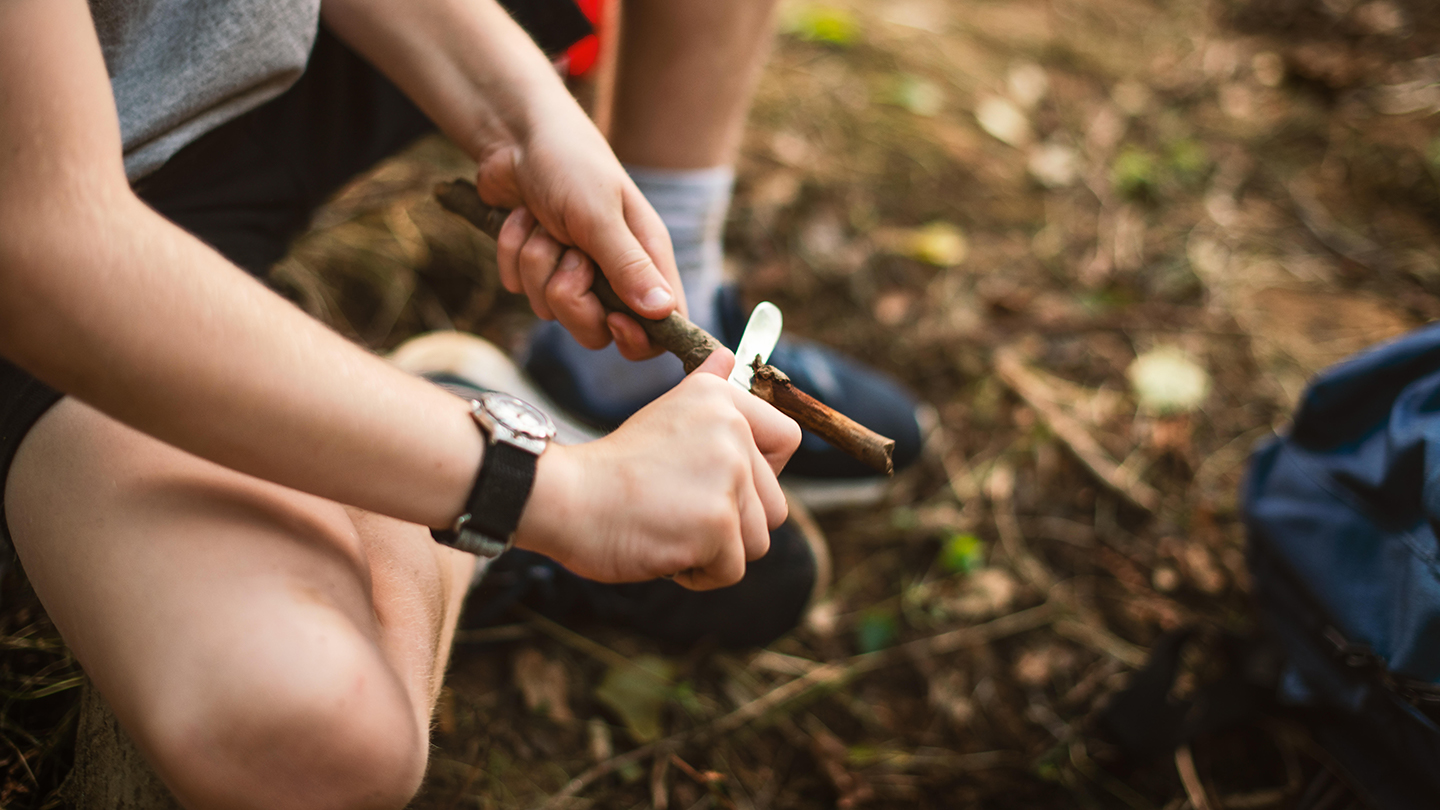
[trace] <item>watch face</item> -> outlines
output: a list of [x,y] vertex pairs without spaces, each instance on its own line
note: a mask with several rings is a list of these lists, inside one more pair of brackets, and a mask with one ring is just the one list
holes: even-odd
[[495,422],[518,434],[536,439],[549,439],[555,434],[555,426],[546,414],[522,400],[508,394],[488,392],[481,395],[479,400],[481,404]]

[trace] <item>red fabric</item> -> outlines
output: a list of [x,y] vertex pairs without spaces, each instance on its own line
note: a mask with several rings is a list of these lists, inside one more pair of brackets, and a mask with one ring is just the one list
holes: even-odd
[[575,0],[576,4],[589,20],[597,33],[587,36],[568,49],[569,74],[573,77],[582,77],[593,69],[597,61],[599,50],[599,36],[604,33],[601,29],[601,22],[605,5],[608,0]]

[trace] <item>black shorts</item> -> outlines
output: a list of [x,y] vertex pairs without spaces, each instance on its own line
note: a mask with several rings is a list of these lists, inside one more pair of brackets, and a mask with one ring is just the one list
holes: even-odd
[[[305,229],[315,209],[346,181],[434,128],[427,118],[382,75],[322,28],[306,71],[298,82],[283,95],[214,130],[184,148],[158,170],[134,184],[135,193],[166,218],[208,243],[240,267],[260,278],[284,255],[290,242]],[[4,485],[17,448],[31,427],[62,395],[0,357],[0,540],[9,541],[3,508]]]

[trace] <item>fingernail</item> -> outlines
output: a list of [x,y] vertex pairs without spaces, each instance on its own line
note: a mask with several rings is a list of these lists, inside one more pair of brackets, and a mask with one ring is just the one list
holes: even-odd
[[641,301],[643,307],[652,310],[661,308],[671,303],[673,299],[672,293],[661,287],[654,287],[644,294]]

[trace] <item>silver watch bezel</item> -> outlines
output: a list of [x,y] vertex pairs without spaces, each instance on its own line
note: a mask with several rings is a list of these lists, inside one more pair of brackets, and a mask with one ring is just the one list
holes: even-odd
[[[543,453],[556,434],[556,426],[546,413],[520,398],[500,392],[484,392],[469,401],[472,417],[490,445],[502,442],[516,447],[537,457]],[[452,528],[456,536],[455,547],[486,558],[495,558],[514,545],[514,536],[499,538],[471,528],[472,514],[467,511],[457,518]],[[534,424],[526,425],[511,421],[509,414],[518,412],[532,417]]]
[[[548,415],[538,408],[513,395],[500,392],[484,392],[470,402],[472,414],[490,442],[505,442],[537,456],[542,454],[556,434],[557,428]],[[508,421],[507,407],[531,416],[538,424],[529,426]]]

